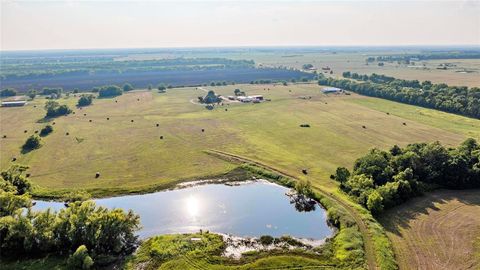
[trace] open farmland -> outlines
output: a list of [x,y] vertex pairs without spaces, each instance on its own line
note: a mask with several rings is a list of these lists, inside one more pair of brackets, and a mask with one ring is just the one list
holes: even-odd
[[[219,56],[231,59],[253,59],[257,65],[273,67],[290,67],[301,69],[303,64],[310,63],[322,73],[321,67],[330,67],[333,72],[333,76],[341,77],[342,72],[347,71],[355,72],[361,74],[370,74],[374,73],[392,76],[397,78],[422,81],[429,80],[435,83],[445,83],[450,85],[474,87],[480,87],[480,59],[447,59],[425,60],[417,61],[415,65],[399,64],[396,62],[385,62],[383,66],[378,66],[377,62],[366,64],[366,58],[371,57],[401,54],[419,54],[423,53],[421,49],[416,48],[397,50],[390,48],[372,48],[368,49],[362,48],[320,48],[275,48],[260,50],[232,50],[216,52],[202,51],[191,52],[190,54],[184,53],[190,57],[206,57]],[[127,59],[154,59],[168,56],[172,57],[172,54],[162,53],[143,54],[138,52],[127,57]],[[451,65],[446,70],[438,69],[440,64],[447,64]]]
[[[314,185],[333,190],[337,184],[328,178],[338,166],[350,166],[356,158],[372,147],[387,148],[394,144],[404,145],[413,142],[438,140],[447,145],[456,145],[467,137],[480,138],[480,121],[468,118],[425,109],[417,120],[414,116],[418,113],[417,107],[355,95],[325,95],[320,92],[320,86],[314,84],[284,85],[243,85],[214,87],[215,92],[225,95],[232,95],[234,89],[239,88],[250,94],[261,94],[273,101],[257,104],[232,103],[209,110],[190,101],[206,93],[194,88],[173,89],[164,94],[153,91],[134,91],[113,99],[95,99],[94,104],[81,110],[75,109],[75,114],[55,119],[54,132],[43,140],[43,147],[24,155],[20,154],[20,147],[28,136],[46,124],[39,122],[45,113],[43,107],[44,99],[38,98],[25,107],[1,109],[1,135],[8,136],[0,140],[2,170],[9,166],[11,158],[16,157],[19,162],[30,165],[31,180],[43,190],[58,192],[68,189],[86,189],[98,196],[121,192],[145,190],[157,186],[165,186],[177,181],[213,176],[228,172],[233,165],[206,154],[204,150],[215,149],[241,155],[268,164],[303,178],[301,169],[308,169],[308,177]],[[77,99],[72,96],[58,100],[74,108]],[[299,128],[302,123],[309,123],[311,128]],[[102,177],[95,179],[95,172],[100,172]],[[311,99],[300,99],[301,96],[311,96]],[[391,108],[390,115],[386,115],[387,108]]]
[[381,223],[386,227],[387,234],[393,243],[397,261],[401,269],[479,269],[480,265],[479,247],[480,231],[480,201],[479,190],[442,190],[433,192],[412,200],[402,205],[390,210],[380,218]]
[[155,86],[160,83],[178,86],[207,84],[212,81],[246,83],[252,81],[269,79],[276,81],[306,78],[311,79],[315,75],[293,69],[265,68],[256,68],[252,60],[234,60],[214,57],[204,58],[184,58],[180,55],[158,59],[136,60],[126,59],[123,55],[126,51],[99,52],[95,51],[85,52],[79,51],[68,55],[45,52],[35,57],[31,57],[27,52],[8,52],[0,60],[2,67],[0,71],[0,81],[3,88],[14,88],[24,92],[31,89],[41,89],[45,87],[59,87],[68,90],[76,89],[89,91],[94,87],[109,84],[121,84],[128,82],[139,88],[146,88],[150,85]]

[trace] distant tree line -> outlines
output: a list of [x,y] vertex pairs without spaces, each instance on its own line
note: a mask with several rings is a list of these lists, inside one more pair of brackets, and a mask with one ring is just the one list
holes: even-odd
[[480,188],[480,145],[473,139],[468,139],[456,148],[446,148],[438,142],[430,143],[415,143],[402,148],[395,145],[388,151],[373,149],[364,156],[355,161],[352,174],[344,167],[338,167],[332,178],[340,182],[340,188],[357,201],[375,214],[379,213],[383,210],[400,204],[412,197],[420,195],[423,191],[438,187],[457,189]]
[[137,237],[133,234],[139,227],[139,216],[130,211],[125,212],[121,209],[109,209],[97,206],[91,201],[69,203],[67,207],[58,211],[47,210],[41,211],[32,211],[32,199],[29,194],[31,185],[24,173],[27,167],[19,165],[14,165],[1,173],[0,182],[0,253],[3,258],[9,258],[36,257],[52,253],[60,254],[66,256],[76,251],[69,259],[70,269],[75,268],[88,269],[95,264],[99,266],[110,263],[117,257],[132,253],[137,244]]
[[[170,71],[179,70],[201,70],[229,68],[252,68],[255,64],[253,60],[235,60],[223,58],[185,58],[181,57],[179,58],[152,60],[134,61],[116,61],[113,59],[80,58],[75,61],[65,61],[63,58],[59,59],[41,59],[44,61],[38,61],[35,59],[29,59],[14,63],[3,63],[0,75],[0,80],[30,79],[53,78],[51,77],[99,74],[119,74],[129,72]],[[92,61],[96,63],[92,66]]]
[[429,60],[446,59],[480,59],[480,51],[459,51],[457,52],[437,52],[418,54],[391,55],[372,57],[366,58],[367,62],[380,61],[390,62],[395,61],[400,61],[408,63],[411,61]]
[[[343,76],[348,79],[340,79],[321,77],[318,82],[321,85],[327,85],[349,90],[364,95],[388,99],[395,101],[439,110],[463,115],[476,118],[480,118],[480,88],[476,87],[469,88],[462,86],[449,86],[446,84],[433,84],[429,81],[420,82],[416,80],[404,80],[382,75],[375,74],[369,75],[360,75],[356,73],[344,72]],[[364,82],[355,81],[350,79],[360,80]]]
[[5,88],[7,89],[3,89],[0,93],[1,98],[2,97],[6,97],[15,96],[17,95],[17,91],[15,89],[11,88]]

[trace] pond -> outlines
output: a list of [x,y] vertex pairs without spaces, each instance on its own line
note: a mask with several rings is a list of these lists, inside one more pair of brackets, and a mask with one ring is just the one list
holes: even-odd
[[[290,203],[290,197],[285,194],[290,190],[284,187],[264,181],[250,181],[239,185],[207,184],[190,186],[183,188],[158,192],[149,194],[133,195],[100,199],[95,200],[98,205],[113,208],[131,209],[141,217],[142,229],[138,232],[141,238],[162,234],[199,232],[199,229],[242,237],[258,237],[264,235],[270,235],[276,237],[287,235],[298,238],[320,240],[330,237],[333,233],[333,229],[327,223],[326,211],[317,204],[313,211],[305,212],[296,211],[295,205]],[[57,210],[63,208],[64,204],[60,202],[42,201],[36,201],[35,209],[45,209],[50,207]]]

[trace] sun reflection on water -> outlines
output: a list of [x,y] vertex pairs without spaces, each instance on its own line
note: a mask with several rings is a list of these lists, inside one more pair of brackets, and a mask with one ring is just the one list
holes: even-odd
[[189,216],[194,218],[199,216],[200,208],[200,200],[197,198],[191,195],[186,200],[186,206],[185,204],[186,210]]

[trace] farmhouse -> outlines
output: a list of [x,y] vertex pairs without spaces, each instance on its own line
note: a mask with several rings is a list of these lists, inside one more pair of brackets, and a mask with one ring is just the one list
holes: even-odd
[[27,104],[27,101],[23,100],[19,100],[17,101],[3,101],[1,104],[2,107],[16,107],[23,106]]
[[343,90],[339,88],[331,87],[326,87],[322,89],[322,93],[328,94],[329,93],[341,93]]

